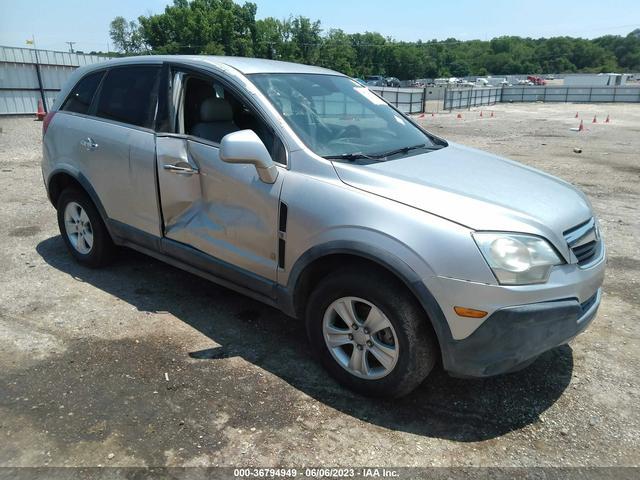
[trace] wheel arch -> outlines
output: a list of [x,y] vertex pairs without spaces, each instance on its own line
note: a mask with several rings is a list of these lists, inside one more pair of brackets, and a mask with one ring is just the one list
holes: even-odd
[[96,192],[87,178],[82,173],[64,168],[59,168],[51,172],[47,181],[47,190],[49,199],[53,206],[57,209],[57,202],[62,192],[67,188],[75,188],[87,194],[96,208],[112,240],[114,236],[110,228],[110,224],[105,209]]
[[304,307],[314,284],[329,273],[350,264],[356,268],[360,267],[377,269],[392,276],[405,286],[421,306],[428,318],[435,332],[444,355],[446,346],[452,338],[447,322],[437,302],[420,277],[407,263],[392,253],[371,245],[352,241],[335,241],[313,247],[302,255],[292,267],[286,289],[288,300],[283,307],[284,311],[297,318],[304,318]]
[[106,224],[107,217],[103,206],[97,194],[86,177],[82,173],[60,168],[51,172],[47,181],[47,190],[49,199],[55,209],[60,195],[66,188],[74,187],[84,192],[89,196],[101,215],[102,219]]

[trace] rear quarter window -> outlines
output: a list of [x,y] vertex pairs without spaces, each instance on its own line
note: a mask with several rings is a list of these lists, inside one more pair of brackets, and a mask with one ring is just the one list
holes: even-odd
[[78,82],[65,101],[62,108],[63,111],[86,114],[88,111],[96,91],[105,72],[101,71],[87,75]]
[[109,71],[103,82],[99,95],[96,116],[137,126],[150,128],[154,120],[157,100],[157,90],[156,86],[160,67],[154,66],[115,68]]

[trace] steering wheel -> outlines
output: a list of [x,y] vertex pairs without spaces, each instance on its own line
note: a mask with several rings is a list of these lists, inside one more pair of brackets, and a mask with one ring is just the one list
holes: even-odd
[[301,108],[302,112],[305,116],[309,127],[312,138],[319,139],[319,134],[329,138],[333,135],[333,131],[325,124],[321,118],[314,109],[304,101],[299,100],[295,102],[297,106]]
[[353,125],[348,125],[342,128],[338,131],[337,138],[361,138],[362,134],[360,127]]

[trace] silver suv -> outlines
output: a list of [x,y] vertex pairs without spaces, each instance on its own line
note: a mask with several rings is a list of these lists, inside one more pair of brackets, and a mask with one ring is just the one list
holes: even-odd
[[129,247],[243,293],[305,321],[311,347],[327,370],[342,384],[368,395],[401,396],[419,386],[440,359],[445,370],[455,375],[481,377],[522,369],[543,352],[569,341],[591,323],[599,305],[605,266],[605,250],[590,203],[583,194],[566,182],[518,163],[446,141],[428,132],[361,84],[337,72],[304,65],[235,57],[153,56],[115,60],[79,69],[68,82],[44,123],[43,174],[50,201],[56,207],[61,234],[72,256],[90,268],[106,264],[117,245]]

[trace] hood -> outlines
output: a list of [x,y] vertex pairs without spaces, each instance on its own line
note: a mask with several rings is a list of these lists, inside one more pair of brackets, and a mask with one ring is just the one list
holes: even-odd
[[592,215],[591,207],[584,194],[566,182],[537,170],[485,152],[449,142],[448,147],[435,151],[384,162],[367,165],[356,165],[334,161],[334,166],[340,179],[350,186],[405,204],[476,230],[512,231],[543,235],[565,251],[566,243],[561,236],[563,232],[589,219]]

